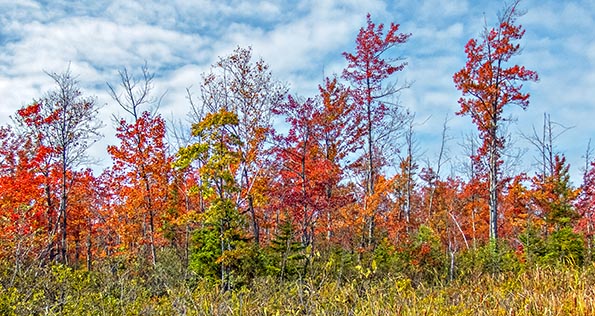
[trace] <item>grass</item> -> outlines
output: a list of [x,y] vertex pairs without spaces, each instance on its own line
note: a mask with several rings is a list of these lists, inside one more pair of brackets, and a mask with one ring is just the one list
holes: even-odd
[[11,285],[3,278],[0,290],[0,315],[247,315],[503,315],[595,315],[595,268],[537,267],[516,272],[503,272],[495,275],[482,274],[453,281],[429,285],[422,282],[417,283],[402,274],[360,276],[348,281],[321,277],[281,282],[273,277],[258,277],[249,285],[233,291],[221,293],[216,285],[203,280],[192,282],[183,282],[170,277],[160,276],[158,272],[148,277],[125,272],[85,272],[62,267],[40,270],[33,276],[21,276],[21,280]]

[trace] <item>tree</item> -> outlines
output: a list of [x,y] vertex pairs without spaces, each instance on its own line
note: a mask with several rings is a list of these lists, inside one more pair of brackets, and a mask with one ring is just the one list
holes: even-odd
[[273,79],[269,66],[261,59],[253,61],[251,48],[243,48],[237,47],[230,56],[221,59],[211,67],[211,71],[203,76],[203,81],[201,85],[202,105],[208,112],[213,113],[223,110],[236,114],[239,124],[224,126],[239,139],[240,164],[235,176],[240,187],[239,193],[236,197],[235,202],[242,211],[250,214],[253,237],[258,244],[260,240],[260,232],[256,207],[254,203],[254,185],[263,167],[264,161],[265,141],[269,135],[271,124],[271,109],[277,107],[284,99],[287,89],[279,82]]
[[595,226],[595,162],[589,160],[589,152],[587,150],[585,170],[583,176],[583,182],[580,189],[580,194],[577,199],[576,207],[580,217],[578,221],[578,229],[586,236],[588,255],[590,260],[593,242]]
[[22,123],[33,136],[44,135],[40,139],[41,145],[52,149],[53,154],[50,159],[51,163],[55,163],[56,172],[59,176],[58,180],[59,186],[59,204],[56,225],[59,229],[60,241],[60,261],[68,264],[67,251],[68,201],[73,183],[69,178],[69,173],[88,160],[87,149],[100,138],[99,129],[103,123],[97,118],[98,108],[93,98],[82,96],[77,80],[68,69],[63,73],[50,73],[49,76],[53,79],[57,86],[56,90],[51,91],[42,99],[20,110],[19,114]]
[[349,90],[339,82],[336,77],[332,79],[326,78],[323,85],[319,85],[319,92],[321,100],[321,109],[317,111],[313,114],[313,119],[320,127],[320,139],[318,140],[321,151],[327,161],[335,168],[334,172],[336,173],[335,182],[327,182],[326,190],[326,197],[328,204],[326,211],[326,218],[324,218],[327,240],[331,239],[334,227],[333,222],[336,213],[340,207],[344,206],[346,199],[339,187],[339,183],[342,177],[346,157],[357,150],[361,131],[358,127],[356,112],[356,104],[349,99]]
[[471,178],[465,183],[463,183],[458,198],[462,203],[462,210],[465,219],[468,224],[467,228],[471,230],[468,234],[472,241],[473,250],[477,249],[478,241],[483,241],[489,238],[489,207],[485,198],[488,190],[485,175],[479,174],[475,177]]
[[306,260],[306,255],[304,255],[304,250],[306,247],[300,242],[295,240],[295,233],[293,225],[290,220],[286,219],[283,223],[280,224],[279,231],[271,242],[270,249],[272,264],[267,268],[275,274],[279,276],[279,280],[282,281],[293,276],[300,274],[305,265]]
[[[125,231],[121,233],[138,240],[141,244],[149,244],[149,256],[154,265],[157,260],[156,255],[157,231],[167,205],[168,184],[171,160],[167,153],[167,147],[164,141],[166,129],[164,120],[159,115],[153,116],[146,111],[133,122],[129,123],[124,119],[120,120],[116,135],[120,140],[119,146],[109,145],[108,151],[114,162],[112,175],[112,181],[118,182],[121,187],[117,194],[122,202],[117,207],[118,212],[126,213],[125,217],[129,220],[135,229],[131,231]],[[125,214],[112,214],[116,216]]]
[[503,194],[501,206],[505,219],[500,227],[503,229],[503,233],[511,243],[516,242],[516,238],[526,230],[528,226],[536,224],[539,225],[538,218],[535,217],[533,212],[531,212],[531,201],[532,193],[524,184],[530,179],[524,174],[519,174],[513,178],[511,182],[507,184]]
[[431,216],[433,209],[433,203],[435,191],[435,183],[440,180],[441,169],[445,161],[444,157],[446,153],[446,143],[449,138],[447,135],[448,125],[449,120],[447,115],[444,121],[441,136],[441,144],[436,163],[436,169],[432,168],[429,161],[427,161],[427,167],[423,168],[420,174],[420,178],[427,183],[428,199],[427,203],[428,207],[427,217],[429,218]]
[[71,264],[76,267],[80,265],[81,256],[84,256],[87,270],[91,271],[93,256],[93,240],[98,222],[98,199],[101,197],[97,194],[96,187],[97,183],[91,169],[81,170],[70,174],[73,184],[71,196],[70,209],[70,216],[69,235],[74,246],[74,256]]
[[15,133],[10,126],[0,127],[0,258],[8,259],[14,262],[14,270],[17,274],[27,262],[32,262],[32,259],[41,259],[46,243],[47,226],[43,204],[38,202],[43,200],[43,191],[42,187],[43,177],[40,171],[41,163],[50,152],[47,148],[37,146],[35,140],[24,135]]
[[202,268],[208,267],[212,271],[216,265],[220,276],[222,292],[228,290],[235,284],[234,278],[242,260],[247,258],[250,254],[246,236],[243,231],[244,217],[240,212],[234,199],[240,189],[235,177],[236,172],[240,164],[241,158],[240,149],[242,144],[236,134],[229,132],[240,123],[236,114],[222,109],[215,113],[208,113],[203,120],[192,125],[192,134],[203,141],[180,148],[174,165],[180,169],[187,168],[194,161],[200,158],[204,163],[199,171],[202,178],[200,191],[205,200],[205,212],[200,215],[204,227],[196,232],[197,243],[191,264],[201,269],[196,271],[203,274]]
[[569,167],[564,156],[554,155],[552,173],[546,176],[540,175],[536,175],[532,180],[533,187],[532,198],[536,208],[535,212],[539,217],[543,219],[548,229],[546,235],[554,231],[558,231],[565,227],[572,227],[573,222],[578,219],[579,215],[575,208],[576,199],[581,191],[572,187],[570,182]]
[[159,102],[150,96],[152,85],[153,74],[149,73],[146,64],[142,69],[142,80],[137,80],[129,74],[126,69],[120,72],[122,93],[118,94],[115,88],[108,84],[112,97],[126,112],[132,116],[132,123],[121,117],[118,121],[117,132],[116,136],[120,139],[120,146],[110,145],[107,149],[114,162],[112,175],[119,183],[124,184],[124,188],[119,192],[122,198],[121,212],[139,212],[130,216],[134,220],[140,222],[140,231],[125,233],[132,234],[140,234],[143,240],[148,240],[151,260],[154,266],[157,260],[156,251],[158,219],[162,218],[167,204],[167,196],[171,159],[167,153],[167,145],[165,141],[166,127],[163,118],[148,110],[141,110],[141,106],[154,104]]
[[518,14],[518,0],[506,8],[496,27],[490,29],[486,27],[479,39],[472,39],[466,44],[465,49],[467,60],[465,67],[455,74],[453,78],[456,88],[460,90],[463,95],[458,102],[461,108],[456,115],[469,115],[479,131],[479,135],[483,142],[476,156],[488,156],[488,164],[490,228],[489,233],[491,240],[496,240],[498,236],[497,221],[499,216],[498,211],[499,171],[501,163],[501,151],[504,146],[504,137],[499,133],[500,127],[504,120],[503,111],[506,106],[517,105],[526,110],[529,103],[529,94],[521,91],[523,87],[522,82],[539,80],[537,73],[517,65],[508,66],[510,59],[521,51],[520,44],[514,43],[523,37],[524,33],[522,26],[515,24]]
[[415,183],[413,177],[418,167],[414,160],[415,143],[413,126],[414,118],[414,114],[408,122],[407,130],[405,133],[405,140],[406,144],[405,157],[400,157],[400,167],[404,182],[401,188],[405,196],[405,202],[403,205],[403,211],[408,230],[411,222],[411,216]]
[[278,194],[283,198],[280,199],[282,209],[292,215],[292,221],[296,223],[300,231],[303,244],[310,247],[314,240],[315,224],[320,216],[329,208],[329,197],[327,189],[338,182],[339,168],[330,161],[321,150],[322,125],[316,120],[323,117],[320,101],[310,99],[300,102],[289,96],[287,102],[275,110],[275,114],[283,114],[290,125],[290,129],[287,135],[275,135],[277,144],[275,150],[277,159],[280,165],[279,172],[280,177]]
[[[364,138],[365,147],[363,159],[366,167],[365,182],[365,195],[370,196],[374,195],[376,181],[380,171],[383,149],[380,144],[395,134],[394,133],[401,125],[403,117],[395,103],[388,102],[387,97],[393,96],[401,90],[396,84],[386,84],[386,80],[395,73],[404,69],[406,63],[400,62],[401,58],[387,58],[386,53],[393,48],[406,42],[411,34],[398,33],[399,25],[392,22],[385,36],[384,31],[384,24],[377,25],[372,22],[370,14],[367,14],[367,27],[361,28],[356,39],[356,50],[354,54],[342,53],[349,63],[342,76],[352,84],[351,94],[357,107],[357,115],[356,119],[360,124],[360,133]],[[366,210],[370,214],[367,218],[367,244],[372,246],[375,221],[374,210]]]
[[[555,163],[554,157],[559,153],[556,150],[554,141],[558,139],[561,135],[570,129],[557,122],[552,122],[549,114],[544,112],[543,126],[541,136],[533,126],[533,135],[530,136],[522,135],[526,139],[536,148],[540,156],[535,160],[540,166],[540,176],[545,177],[552,175],[554,171]],[[562,131],[555,131],[560,127]]]
[[60,178],[58,169],[55,149],[50,147],[48,141],[44,140],[47,135],[43,132],[44,125],[52,123],[55,118],[49,117],[44,119],[40,113],[42,107],[40,103],[35,103],[19,109],[13,119],[18,130],[19,137],[20,141],[29,142],[33,150],[44,153],[37,162],[38,166],[37,171],[42,179],[43,201],[40,201],[45,209],[44,220],[46,225],[47,247],[41,252],[40,257],[44,260],[48,260],[53,261],[56,257],[56,238],[60,223],[58,217],[57,205],[59,198],[59,184]]

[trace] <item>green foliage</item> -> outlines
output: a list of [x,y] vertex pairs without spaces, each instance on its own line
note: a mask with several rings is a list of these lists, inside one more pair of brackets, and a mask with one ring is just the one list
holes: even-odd
[[355,268],[359,262],[358,258],[359,254],[348,251],[340,247],[332,246],[320,251],[314,259],[311,266],[309,277],[314,278],[319,278],[323,280],[334,280],[338,283],[341,283],[352,280],[357,277],[358,273]]
[[289,279],[294,279],[296,276],[303,275],[305,269],[306,259],[305,248],[300,242],[296,240],[293,224],[289,221],[285,221],[280,225],[279,230],[271,244],[267,249],[268,257],[266,268],[268,273],[278,277],[280,280]]
[[204,226],[193,233],[189,268],[196,275],[213,281],[220,280],[225,288],[245,283],[253,276],[258,269],[258,252],[244,235],[242,228],[244,224],[243,218],[232,203],[227,200],[214,202],[204,215]]
[[430,280],[433,282],[438,282],[446,278],[448,265],[446,254],[442,249],[439,236],[428,226],[422,224],[413,235],[413,241],[407,251],[410,251],[411,263],[413,264],[412,271],[414,273],[420,278],[424,280]]
[[[584,269],[565,268],[536,268],[494,275],[488,274],[460,278],[448,284],[430,285],[417,284],[403,274],[394,274],[373,278],[353,278],[340,281],[329,277],[314,276],[292,281],[278,282],[270,277],[257,277],[250,285],[222,293],[212,284],[199,280],[190,286],[177,273],[179,267],[175,262],[176,255],[172,253],[160,253],[167,263],[150,271],[150,276],[130,267],[122,267],[118,270],[102,269],[92,272],[75,270],[61,266],[40,267],[19,275],[20,280],[10,287],[0,286],[0,315],[248,315],[507,315],[591,315],[595,310],[595,299],[592,294],[595,283],[595,271],[592,267]],[[339,255],[345,257],[345,266],[356,266],[356,259],[347,265],[349,254],[329,251],[329,258],[337,259],[331,266],[339,266]],[[165,291],[156,294],[153,287],[156,282],[147,279],[161,280]],[[4,264],[0,276],[10,275],[10,265]],[[167,264],[174,264],[174,269],[168,269]],[[109,267],[108,263],[100,267]]]
[[176,155],[176,160],[172,163],[175,168],[184,169],[188,167],[194,160],[204,159],[204,156],[208,149],[208,145],[203,143],[197,143],[195,144],[191,144],[186,147],[183,147],[179,149]]
[[[460,274],[454,281],[447,283],[417,282],[414,275],[408,275],[390,268],[390,262],[397,262],[407,257],[387,244],[373,256],[365,258],[338,248],[325,250],[316,260],[311,274],[299,279],[279,282],[277,277],[255,275],[251,282],[225,292],[219,291],[218,285],[201,278],[189,281],[174,249],[162,250],[157,266],[131,262],[126,263],[98,262],[96,271],[75,270],[61,265],[52,265],[19,272],[12,283],[5,277],[15,275],[11,265],[5,261],[0,265],[0,315],[419,315],[503,315],[511,313],[521,315],[591,315],[595,310],[595,299],[592,294],[595,283],[595,269],[591,267],[578,269],[568,266],[553,268],[537,266],[521,270],[511,262],[500,261],[500,273]],[[479,250],[462,254],[458,259],[461,269],[469,270],[465,257],[475,256],[475,263],[492,260],[485,257],[496,251],[503,259],[515,254],[499,244],[497,248],[487,245]],[[251,254],[242,257],[257,258],[255,248],[246,248]],[[253,267],[255,262],[241,261],[245,267]],[[248,273],[238,266],[237,275]],[[366,267],[368,260],[378,263]],[[491,269],[485,263],[481,269]]]
[[569,167],[564,156],[555,155],[550,175],[539,175],[533,178],[533,200],[539,211],[539,216],[543,218],[548,227],[548,231],[556,230],[557,231],[565,227],[570,227],[580,217],[575,207],[577,197],[581,191],[573,187],[570,181]]
[[559,263],[557,264],[583,265],[585,251],[584,246],[584,241],[582,236],[573,232],[571,228],[565,227],[551,234],[547,240],[546,247],[546,251],[543,258],[544,262],[552,264]]
[[181,149],[178,153],[177,166],[181,168],[186,167],[196,159],[200,159],[202,163],[200,170],[202,186],[199,190],[207,204],[206,211],[199,216],[203,226],[194,233],[189,266],[195,275],[212,280],[220,280],[221,286],[224,291],[247,281],[255,268],[251,268],[246,262],[253,263],[257,267],[253,258],[258,258],[258,254],[245,236],[244,229],[244,216],[239,213],[238,207],[234,201],[234,196],[240,189],[235,177],[234,172],[239,161],[239,147],[241,143],[234,131],[239,122],[237,115],[222,109],[215,113],[209,113],[199,122],[193,125],[192,134],[200,139],[200,142]]
[[472,249],[462,252],[457,258],[457,277],[462,279],[476,277],[483,274],[496,275],[502,273],[517,272],[522,270],[523,266],[517,255],[509,245],[503,242],[489,243],[474,250]]
[[192,245],[190,250],[189,269],[195,275],[213,280],[219,279],[220,267],[216,262],[221,255],[221,249],[219,236],[219,232],[211,227],[205,227],[194,232],[192,239]]
[[397,255],[396,250],[393,244],[386,239],[383,239],[377,246],[374,250],[373,259],[373,265],[377,273],[382,274],[388,274],[392,270],[396,268],[400,270],[405,267],[402,263],[406,260],[398,260],[402,258]]
[[519,237],[523,245],[524,255],[526,262],[530,264],[559,265],[575,265],[579,266],[583,264],[585,260],[585,252],[586,252],[582,235],[575,233],[570,227],[565,227],[555,231],[546,237],[541,236],[535,227],[529,226]]
[[544,256],[546,252],[544,240],[541,237],[537,228],[533,225],[528,225],[521,235],[519,235],[519,239],[523,246],[523,252],[524,260],[529,264],[535,263],[539,260]]

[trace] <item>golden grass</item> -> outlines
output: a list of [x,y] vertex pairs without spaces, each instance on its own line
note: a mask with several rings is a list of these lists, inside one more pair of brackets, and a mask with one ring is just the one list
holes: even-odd
[[595,315],[595,271],[591,269],[582,271],[571,269],[538,268],[518,274],[502,274],[495,276],[486,275],[470,280],[457,281],[441,286],[414,286],[409,279],[396,277],[376,280],[356,280],[341,285],[335,281],[318,284],[307,281],[303,282],[295,281],[281,284],[271,279],[261,279],[254,284],[252,288],[225,294],[216,294],[205,289],[196,289],[193,293],[194,300],[200,301],[196,308],[187,314],[206,315]]
[[280,282],[272,278],[258,278],[251,286],[221,294],[216,286],[201,281],[191,287],[184,283],[168,285],[167,291],[159,295],[152,293],[137,280],[121,284],[123,296],[116,293],[113,286],[95,281],[84,284],[63,285],[68,301],[59,307],[40,291],[36,295],[28,297],[14,289],[0,289],[0,315],[22,315],[38,312],[50,315],[68,314],[75,315],[263,315],[491,315],[595,315],[595,268],[560,268],[548,267],[530,269],[517,273],[503,273],[496,275],[482,275],[439,285],[416,284],[404,276],[391,276],[384,278],[378,275],[369,278],[361,277],[348,282],[339,282],[335,280],[317,281],[312,280]]

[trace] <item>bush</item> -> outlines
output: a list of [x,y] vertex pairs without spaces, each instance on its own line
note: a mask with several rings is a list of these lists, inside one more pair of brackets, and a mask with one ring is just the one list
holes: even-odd
[[545,253],[543,257],[543,262],[551,264],[557,264],[582,265],[584,261],[584,241],[582,236],[573,232],[571,228],[565,227],[551,234],[547,240],[545,249]]
[[514,272],[518,272],[523,269],[523,265],[513,249],[506,242],[498,242],[496,243],[489,243],[474,250],[470,249],[463,252],[457,257],[457,278],[467,279],[470,278],[472,279],[485,274],[494,275],[501,273]]
[[412,244],[407,248],[410,254],[412,269],[412,280],[428,282],[434,284],[446,279],[448,272],[448,258],[446,254],[442,249],[439,237],[436,234],[431,228],[425,225],[421,225],[417,231],[412,235]]

